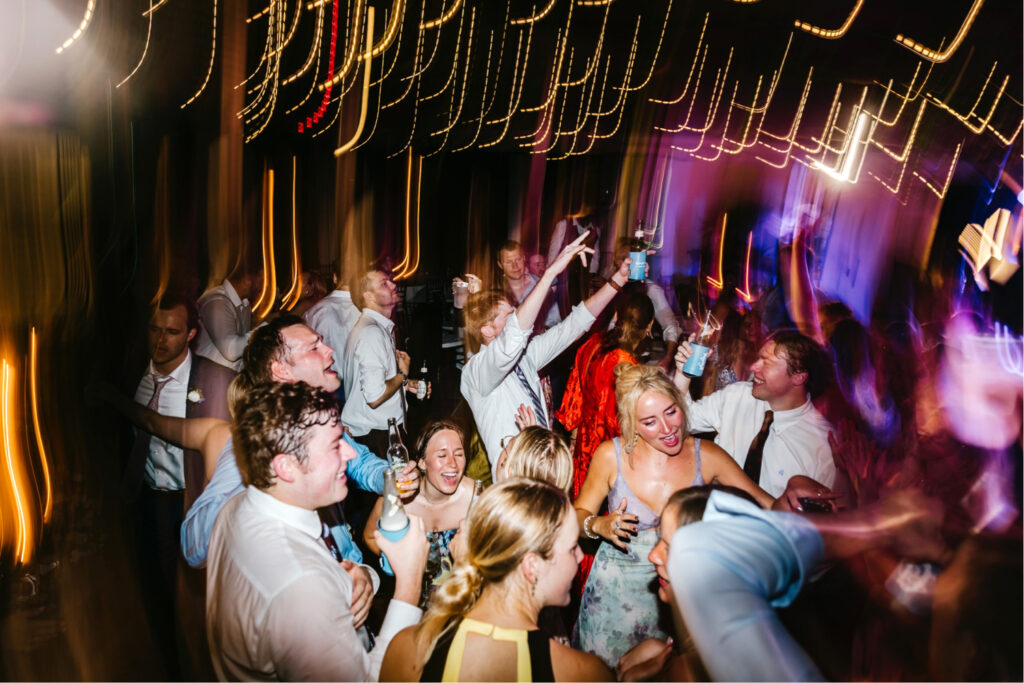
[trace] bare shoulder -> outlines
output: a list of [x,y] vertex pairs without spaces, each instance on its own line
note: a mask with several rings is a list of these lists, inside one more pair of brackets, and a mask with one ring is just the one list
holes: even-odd
[[595,655],[580,651],[564,645],[551,638],[550,643],[550,650],[553,673],[556,681],[615,681],[615,674]]
[[382,663],[379,677],[379,681],[419,681],[422,674],[422,667],[417,663],[422,659],[418,656],[410,657],[409,653],[416,652],[416,626],[409,626],[397,633],[390,642]]

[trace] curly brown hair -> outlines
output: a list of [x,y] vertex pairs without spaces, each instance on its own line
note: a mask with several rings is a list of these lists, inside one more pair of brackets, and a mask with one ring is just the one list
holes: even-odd
[[271,463],[277,454],[286,454],[294,457],[302,466],[308,457],[308,444],[312,435],[311,428],[316,425],[329,425],[338,422],[340,412],[338,402],[332,394],[303,382],[256,385],[237,403],[235,418],[231,428],[235,453],[243,483],[264,490],[273,485],[276,478]]

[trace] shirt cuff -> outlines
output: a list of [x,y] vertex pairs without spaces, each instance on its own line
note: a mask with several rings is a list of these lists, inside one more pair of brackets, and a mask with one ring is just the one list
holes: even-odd
[[378,641],[390,641],[398,632],[407,627],[418,624],[422,615],[422,610],[418,607],[399,600],[393,599],[389,602],[389,606],[378,636]]
[[372,586],[373,590],[373,594],[376,595],[379,589],[380,583],[380,577],[376,572],[373,567],[364,563],[359,565],[367,570],[371,579]]

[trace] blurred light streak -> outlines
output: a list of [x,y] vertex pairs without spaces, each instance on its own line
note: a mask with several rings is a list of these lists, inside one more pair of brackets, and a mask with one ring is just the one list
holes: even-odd
[[[706,133],[710,129],[717,114],[717,110],[723,94],[726,82],[724,78],[721,78],[721,86],[719,87],[721,68],[716,73],[716,77],[711,99],[709,101],[709,108],[704,127],[700,129],[694,129],[683,126],[685,130],[700,133],[700,137],[695,147],[691,148],[686,148],[675,145],[671,145],[672,149],[689,153],[695,152],[702,146]],[[688,113],[687,120],[690,118]]]
[[484,73],[484,80],[481,99],[481,109],[480,116],[475,120],[478,124],[475,132],[471,140],[465,145],[461,147],[453,149],[452,152],[462,151],[474,145],[478,138],[483,126],[485,111],[490,72],[490,66],[493,43],[494,32],[490,30],[489,35],[488,55]]
[[838,39],[845,35],[851,26],[857,15],[864,4],[864,0],[857,0],[855,5],[847,18],[839,28],[834,30],[824,29],[798,20],[794,22],[795,26],[816,36],[827,39]]
[[544,18],[553,8],[557,0],[550,0],[549,4],[540,12],[528,17],[518,19],[514,19],[509,22],[511,26],[516,26],[530,24],[530,25]]
[[415,217],[415,261],[408,270],[402,273],[401,279],[406,279],[412,276],[418,269],[420,261],[421,248],[420,239],[420,213],[421,191],[422,169],[423,157],[419,156],[416,175],[417,181],[415,199],[416,206]]
[[[499,119],[493,119],[485,123],[491,125],[504,124],[502,131],[495,139],[487,143],[481,143],[478,148],[484,148],[496,145],[504,139],[509,130],[511,118],[517,110],[521,97],[525,80],[525,63],[521,72],[518,68],[523,38],[520,32],[516,53],[516,67],[513,71],[512,91],[514,94],[510,101],[507,115]],[[529,43],[532,36],[532,25],[531,30],[527,32],[527,53],[529,48]]]
[[[336,57],[337,35],[338,3],[334,2],[332,5],[331,34],[328,53],[327,73],[333,72]],[[317,109],[298,124],[298,132],[302,133],[306,128],[312,128],[313,124],[319,122],[329,103],[331,88],[327,88]],[[319,77],[319,64],[320,58],[318,53],[314,81]],[[349,15],[346,22],[346,31],[351,16]],[[296,108],[307,100],[308,96]],[[314,82],[313,87],[315,88],[318,84]],[[333,123],[324,127],[330,128]]]
[[286,6],[282,0],[280,10],[276,12],[276,43],[278,47],[274,52],[267,65],[267,75],[264,80],[259,93],[250,107],[246,107],[243,111],[247,110],[263,99],[267,84],[272,83],[270,94],[260,109],[252,116],[244,121],[248,124],[262,117],[262,123],[253,133],[246,137],[245,142],[249,142],[259,136],[267,126],[272,118],[277,99],[282,51],[284,40],[284,33]]
[[36,329],[32,327],[30,333],[30,392],[34,434],[39,454],[44,481],[45,501],[43,507],[43,524],[49,523],[52,514],[52,507],[53,503],[52,486],[48,460],[44,443],[38,409],[38,343]]
[[274,174],[273,169],[265,169],[263,179],[263,203],[261,239],[261,253],[263,276],[260,294],[253,305],[253,313],[257,320],[263,320],[272,309],[276,296],[276,268],[274,252],[274,221],[273,216]]
[[[865,112],[861,111],[857,114],[856,124],[852,133],[847,134],[843,150],[834,167],[824,166],[820,161],[815,161],[815,168],[835,179],[844,182],[857,183],[857,178],[854,174],[854,167],[859,165],[864,156],[863,148],[867,145],[868,139],[862,140],[871,120]],[[859,155],[857,149],[861,149]]]
[[410,261],[410,225],[411,203],[412,165],[413,150],[410,148],[407,155],[407,163],[405,201],[404,239],[405,249],[402,261],[392,268],[392,273],[398,273],[406,268]]
[[[405,8],[405,0],[394,0],[391,17],[386,26],[385,31],[380,41],[357,56],[357,61],[366,61],[381,55],[391,46],[395,39],[404,18]],[[370,33],[372,42],[372,30]]]
[[723,270],[724,247],[727,224],[727,214],[723,213],[720,222],[720,227],[718,233],[718,253],[715,266],[715,271],[718,277],[706,276],[706,282],[710,285],[717,291],[721,291],[724,285]]
[[1008,209],[1002,208],[992,213],[982,226],[975,223],[968,224],[958,237],[958,243],[964,248],[960,251],[970,267],[979,286],[984,291],[988,291],[988,278],[1004,285],[1019,268],[1017,256],[1019,252],[1017,230],[1010,231],[1011,213]]
[[[558,53],[558,58],[552,61],[552,66],[551,75],[549,81],[551,85],[543,102],[535,106],[521,108],[519,111],[526,113],[540,111],[549,105],[554,98],[557,91],[557,86],[562,67],[563,60],[565,51],[565,47],[568,41],[568,31],[564,36],[559,28],[556,34],[555,44],[560,46]],[[515,137],[521,139],[535,136],[540,129],[539,126],[535,132]]]
[[[495,86],[490,101],[483,110],[479,119],[481,123],[481,127],[486,116],[490,111],[497,100],[498,88],[498,83],[500,82],[501,68],[503,61],[506,38],[508,34],[504,29],[501,32],[501,39],[498,56],[496,61],[495,76],[494,80]],[[506,7],[506,15],[502,26],[507,25],[509,15],[511,11],[511,0],[508,0]],[[485,72],[485,94],[486,92],[486,86],[489,81],[489,67]],[[488,65],[491,60],[491,53],[489,48],[488,57]],[[477,119],[471,119],[466,122],[471,123],[478,121]],[[493,41],[493,29],[490,33]]]
[[[419,101],[427,101],[435,98],[444,93],[455,79],[457,68],[459,61],[459,55],[461,51],[461,38],[463,25],[464,13],[460,16],[459,27],[456,35],[455,50],[453,57],[452,67],[444,85],[435,93],[422,97]],[[468,45],[471,44],[472,36],[470,33]]]
[[[401,78],[404,80],[411,80],[420,76],[431,66],[438,51],[441,40],[442,31],[439,31],[434,34],[435,38],[435,42],[430,56],[424,65],[417,70],[415,67],[409,75]],[[421,20],[425,13],[425,5],[421,9]],[[421,29],[418,34],[422,40],[424,33]]]
[[[907,88],[907,95],[902,95],[893,91],[891,87],[893,81],[890,79],[889,85],[883,87],[886,91],[885,96],[892,94],[901,99],[901,103],[894,117],[890,120],[881,119],[882,111],[881,107],[876,118],[879,123],[884,126],[889,127],[893,126],[902,115],[904,108],[907,103],[915,101],[921,94],[930,77],[934,64],[930,63],[926,74],[918,90],[915,94],[911,95],[918,74],[921,66],[919,61],[910,83]],[[882,85],[879,81],[874,81],[878,85]]]
[[318,86],[321,91],[334,86],[347,76],[349,71],[355,63],[362,29],[361,23],[363,14],[363,0],[354,0],[350,8],[350,15],[353,19],[351,25],[346,32],[347,38],[346,49],[344,59],[338,71],[329,77],[329,79]]
[[932,50],[901,34],[896,35],[895,41],[916,53],[928,61],[941,63],[947,61],[950,57],[959,47],[964,39],[984,1],[985,0],[975,0],[955,37],[948,47],[940,52]]
[[625,89],[630,92],[634,92],[646,87],[654,73],[658,57],[660,56],[660,50],[662,46],[665,33],[673,3],[673,0],[669,0],[666,10],[662,28],[659,34],[659,38],[654,53],[649,71],[643,82],[636,86],[626,85]]
[[[264,48],[259,61],[254,69],[254,71],[234,87],[237,89],[243,86],[256,76],[260,71],[270,52],[270,47],[272,43],[273,29],[273,20],[268,21],[267,37],[264,43]],[[273,9],[276,5],[276,0],[272,0],[268,8]],[[239,115],[247,110],[251,107],[245,107]],[[248,93],[253,91],[246,91]]]
[[439,18],[425,22],[420,24],[420,30],[423,31],[435,28],[442,26],[453,18],[454,14],[463,6],[463,0],[453,0],[452,5]]
[[[817,146],[813,148],[804,145],[798,142],[794,138],[793,142],[794,146],[806,152],[808,156],[818,153],[824,145],[820,140],[824,139],[839,114],[841,108],[840,101],[840,97],[842,89],[842,83],[838,83],[829,112],[821,134],[820,139],[812,136],[812,140],[816,142]],[[809,165],[805,162],[794,156],[795,160],[805,165]]]
[[[694,57],[682,92],[677,98],[666,100],[662,100],[655,98],[649,98],[649,102],[661,104],[676,104],[682,101],[688,91],[690,82],[699,57],[701,57],[701,68],[707,55],[708,46],[704,46],[703,57],[701,55],[701,50],[706,29],[710,14],[708,11],[705,16]],[[700,77],[698,74],[698,83]]]
[[756,159],[774,168],[781,169],[788,165],[804,110],[809,94],[812,81],[813,67],[808,70],[808,76],[795,114],[788,133],[783,137],[776,136],[768,131],[761,130],[765,136],[778,140],[788,141],[788,145],[784,148],[774,146],[761,140],[760,144],[771,151],[784,154],[784,160],[777,165],[760,156],[755,156]]
[[[698,93],[702,76],[704,66],[709,48],[709,46],[705,46],[702,54],[692,97],[690,98],[690,102],[685,119],[680,125],[673,129],[661,126],[655,126],[654,129],[662,132],[677,133],[681,132],[687,128]],[[715,87],[717,87],[718,78],[721,72],[719,69],[716,73]],[[689,77],[687,83],[687,88],[680,97],[680,101],[685,94],[689,84]],[[715,98],[715,89],[713,88],[711,100]]]
[[1024,124],[1024,119],[1021,119],[1013,133],[1008,136],[1004,136],[993,127],[990,125],[987,126],[988,130],[1004,145],[1008,147],[1016,140],[1017,135],[1019,135]]
[[15,523],[15,536],[14,550],[16,563],[24,565],[31,559],[33,549],[31,541],[32,530],[26,497],[28,487],[23,474],[19,472],[20,459],[16,453],[17,443],[16,432],[18,428],[16,424],[17,420],[13,412],[12,397],[15,380],[13,368],[4,357],[2,361],[2,380],[0,380],[0,419],[2,423],[4,460],[10,482],[16,518]]
[[616,0],[576,0],[576,4],[579,6],[609,6]]
[[[397,37],[395,38],[396,48],[393,54],[393,58],[390,66],[385,70],[382,63],[382,72],[381,77],[377,80],[372,82],[370,86],[376,86],[381,84],[385,79],[389,77],[397,64],[401,51],[401,44],[403,33],[404,22],[399,22],[398,27]],[[382,97],[378,97],[379,101],[382,100]]]
[[302,295],[301,266],[301,258],[297,233],[296,208],[296,186],[297,164],[296,156],[293,155],[291,201],[291,284],[289,289],[282,298],[282,307],[286,310],[291,310],[298,301]]
[[[317,68],[319,63],[320,44],[322,39],[323,22],[325,15],[324,5],[321,3],[317,7],[316,25],[314,31],[314,38],[308,55],[302,66],[295,72],[282,81],[281,85],[287,85],[294,81],[306,73],[316,58]],[[302,104],[300,103],[285,113],[289,113]],[[313,87],[315,90],[315,83],[316,77],[314,74],[314,82]]]
[[[353,151],[362,147],[370,141],[377,129],[380,118],[381,105],[383,92],[383,88],[378,86],[377,91],[378,95],[374,121],[369,133],[365,136],[363,140],[353,147]],[[383,78],[370,84],[372,86],[375,84],[379,84]],[[380,67],[383,69],[383,59]]]
[[939,190],[920,174],[916,170],[912,173],[930,190],[940,199],[944,199],[949,188],[953,173],[957,163],[963,142],[962,140],[957,146],[948,170],[946,178],[941,191]]
[[[365,126],[371,75],[372,60],[368,59],[364,61],[363,85],[360,108],[360,114],[356,130],[350,139],[344,144],[334,150],[334,156],[340,156],[354,147]],[[367,6],[366,40],[367,50],[372,45],[374,21],[374,10],[373,6]],[[341,107],[339,102],[339,112]]]
[[[575,146],[576,140],[573,141],[573,145],[563,158],[570,156],[578,156],[588,153],[592,148],[597,137],[597,131],[598,127],[595,115],[595,123],[586,148],[582,150],[576,151]],[[604,75],[601,86],[597,108],[599,111],[603,102],[603,97],[608,74],[610,70],[611,54],[606,59],[606,65]],[[588,105],[587,119],[591,116],[590,109]],[[596,77],[594,83],[596,87]]]
[[902,152],[898,155],[890,150],[884,145],[873,139],[871,141],[875,146],[895,161],[900,162],[906,161],[909,155],[918,130],[919,125],[928,102],[923,100],[907,138],[904,144]]
[[[984,119],[980,119],[979,125],[975,126],[970,123],[969,118],[973,114],[974,106],[967,115],[962,115],[958,112],[937,98],[933,95],[929,94],[930,101],[938,107],[946,111],[955,117],[969,129],[972,133],[979,134],[988,127],[996,108],[1004,93],[1009,82],[1010,76],[1008,73],[1004,78],[998,93],[993,100],[988,113]],[[979,93],[979,101],[981,96]],[[987,87],[987,80],[985,84]]]
[[[440,148],[428,156],[431,156],[439,152],[443,149],[447,142],[448,134],[457,123],[461,115],[465,97],[466,87],[471,75],[471,53],[472,43],[475,25],[475,7],[471,11],[471,23],[469,28],[465,59],[465,66],[462,87],[460,92],[458,109],[452,117],[452,111],[454,107],[454,96],[455,92],[453,87],[452,94],[452,100],[449,110],[449,118],[448,125],[439,131],[431,132],[431,136],[445,134],[445,139]],[[458,51],[453,66],[453,72],[457,70],[458,62]]]
[[[754,96],[751,107],[747,107],[739,104],[734,105],[738,109],[744,109],[749,112],[741,140],[737,141],[731,139],[726,136],[727,129],[723,130],[722,144],[729,142],[738,146],[734,149],[726,149],[721,145],[718,146],[720,151],[730,154],[737,154],[742,151],[751,147],[756,144],[760,129],[760,125],[753,141],[749,143],[746,142],[752,120],[757,110],[755,106],[758,98],[763,80],[763,76],[759,76],[755,90]],[[766,103],[770,101],[770,96]]]
[[747,246],[744,267],[744,285],[743,289],[735,288],[736,293],[746,302],[750,304],[754,302],[754,298],[751,294],[750,289],[750,259],[753,231],[748,233]]
[[148,52],[151,37],[152,21],[152,8],[153,10],[152,0],[150,0],[150,10],[142,14],[148,18],[147,33],[143,51],[136,65],[126,77],[114,87],[119,88],[125,83],[136,73],[143,63]]
[[[392,268],[392,273],[398,273],[394,277],[395,281],[406,279],[414,274],[418,268],[420,260],[420,205],[423,156],[418,156],[415,173],[416,179],[416,190],[414,196],[412,192],[412,181],[414,173],[412,159],[413,154],[411,148],[408,154],[405,211],[405,254],[402,262]],[[415,200],[415,229],[411,228],[412,216],[412,204]],[[412,262],[412,236],[415,232],[415,262]]]
[[79,38],[88,27],[94,14],[96,0],[88,0],[84,16],[79,26],[68,39],[67,39],[55,50],[56,54],[60,54]]
[[[403,101],[408,95],[412,88],[414,81],[416,82],[418,87],[419,80],[412,76],[407,76],[401,78],[408,81],[405,91],[397,98],[381,107],[383,109],[387,109],[396,105]],[[417,33],[417,40],[412,69],[413,73],[415,74],[421,58],[424,34],[421,31]],[[415,113],[418,106],[418,98],[414,103],[414,121],[416,117]],[[425,4],[421,8],[421,20],[425,9]],[[438,40],[435,43],[435,51],[440,37],[440,31],[437,35]]]
[[[862,90],[861,97],[857,105],[854,106],[849,122],[848,127],[844,129],[838,125],[838,113],[822,142],[824,147],[822,154],[822,159],[827,152],[839,154],[843,154],[848,147],[848,142],[850,133],[855,127],[858,113],[865,113],[865,103],[869,87],[865,86]],[[838,147],[831,146],[832,139],[837,131],[845,136],[842,145]]]
[[[726,110],[725,120],[723,125],[721,138],[718,144],[711,145],[717,150],[713,157],[705,157],[696,153],[699,149],[699,147],[691,153],[691,155],[704,161],[712,162],[717,160],[721,155],[723,149],[722,144],[725,140],[731,116],[731,112],[734,106],[739,83],[738,80],[734,83],[734,87],[730,103]],[[702,144],[704,135],[702,134],[701,138]]]
[[[217,0],[212,0],[213,9],[211,54],[207,72],[203,82],[195,93],[185,103],[181,105],[182,110],[198,98],[208,85],[212,72],[216,54],[217,18]],[[297,6],[301,9],[301,3]]]
[[143,12],[143,15],[150,15],[167,3],[170,0],[160,0],[154,5],[151,4],[151,8]]
[[995,330],[995,339],[1001,364],[1004,369],[1013,374],[1024,376],[1024,346],[1020,337],[1014,336],[1008,327],[1000,323],[996,322],[994,326]]

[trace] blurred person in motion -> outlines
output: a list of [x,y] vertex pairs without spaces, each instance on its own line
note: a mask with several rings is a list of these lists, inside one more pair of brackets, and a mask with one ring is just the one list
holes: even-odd
[[763,342],[763,326],[759,315],[753,310],[742,313],[731,307],[724,318],[716,347],[715,370],[715,389],[720,390],[738,381],[750,381],[752,376],[751,368],[757,360],[759,350]]
[[[400,629],[416,623],[422,614],[417,606],[428,549],[421,520],[410,516],[411,531],[395,543],[378,536],[377,542],[387,553],[396,576],[396,588],[374,647],[363,625],[379,578],[368,566],[342,561],[315,509],[335,505],[347,495],[346,467],[356,454],[344,439],[335,398],[324,390],[300,383],[265,385],[252,389],[237,407],[232,433],[246,490],[223,506],[210,539],[207,584],[207,627],[215,670],[220,680],[376,680],[388,642]],[[356,575],[373,582],[372,589],[357,591]]]
[[421,624],[403,630],[392,640],[381,671],[381,679],[398,681],[441,680],[595,681],[614,680],[613,674],[597,657],[567,647],[537,628],[541,608],[568,604],[570,587],[579,559],[576,522],[566,494],[551,484],[534,480],[510,479],[487,490],[474,505],[468,521],[466,549],[447,581],[435,593]]
[[242,368],[241,356],[246,346],[251,328],[251,308],[250,299],[262,282],[262,274],[250,275],[240,270],[221,283],[207,290],[199,299],[198,304],[200,328],[196,342],[196,353],[236,372]]
[[[597,654],[611,667],[629,649],[649,637],[664,637],[662,610],[650,587],[654,579],[654,568],[646,559],[657,540],[658,514],[673,491],[714,481],[742,489],[763,507],[799,508],[798,498],[808,495],[819,498],[828,491],[823,485],[797,477],[789,483],[778,501],[752,482],[729,456],[715,444],[688,436],[684,399],[672,381],[656,366],[639,366],[623,363],[616,368],[616,398],[622,435],[602,444],[597,450],[575,506],[581,536],[602,541],[584,589],[574,639],[582,649]],[[606,501],[608,515],[597,514]]]
[[[178,632],[178,621],[190,622],[196,607],[201,615],[203,588],[201,578],[183,574],[185,593],[178,595],[179,575],[178,531],[185,513],[203,489],[206,479],[202,456],[197,450],[186,450],[147,430],[137,432],[122,483],[127,502],[138,502],[138,512],[134,516],[142,582],[148,616],[157,641],[164,650],[164,660],[169,672],[179,671],[179,663],[175,645],[183,635],[191,651],[199,650],[190,665],[196,675],[201,675],[204,644],[188,636],[190,629]],[[151,309],[147,328],[149,363],[133,394],[135,403],[162,415],[179,418],[190,417],[227,418],[226,392],[235,372],[189,351],[190,344],[197,334],[198,322],[196,310],[192,302],[174,293],[167,293]]]
[[[536,274],[527,269],[527,262],[522,248],[518,241],[510,240],[502,244],[498,251],[498,267],[501,274],[501,287],[516,305],[520,305],[541,280],[541,275]],[[557,325],[562,319],[559,309],[552,292],[555,282],[550,282],[545,289],[546,294],[541,310],[536,318],[543,323],[537,327],[539,332]]]
[[566,319],[543,334],[531,338],[531,333],[551,283],[576,256],[593,251],[583,245],[586,233],[564,249],[551,264],[539,283],[518,308],[513,308],[506,295],[497,291],[480,292],[469,297],[465,309],[468,340],[480,349],[467,363],[462,373],[460,391],[471,409],[492,469],[500,455],[502,438],[519,432],[514,417],[521,406],[533,408],[538,425],[550,427],[551,419],[542,396],[539,372],[585,332],[627,279],[629,260],[625,261],[609,283],[576,307]]
[[[420,472],[419,487],[405,504],[405,509],[422,520],[430,548],[424,578],[423,606],[437,587],[451,574],[451,563],[449,545],[467,514],[473,495],[475,481],[464,477],[466,462],[462,431],[455,423],[448,420],[439,420],[429,424],[416,441],[415,460]],[[373,553],[381,554],[374,533],[383,509],[383,498],[378,498],[367,521],[363,536],[365,542]]]
[[691,401],[688,391],[690,379],[682,370],[693,351],[690,342],[682,342],[676,356],[675,382],[686,401],[689,429],[694,433],[716,432],[715,442],[735,460],[751,480],[773,496],[781,495],[791,477],[802,474],[830,487],[834,484],[836,470],[828,440],[829,424],[813,405],[812,399],[821,394],[827,384],[831,369],[826,353],[813,339],[794,331],[779,331],[770,336],[759,351],[758,359],[751,367],[752,381],[736,382],[697,401]]
[[[323,337],[324,342],[334,350],[334,364],[332,368],[341,380],[344,372],[344,360],[346,356],[347,339],[360,315],[360,310],[353,301],[347,280],[343,277],[338,279],[338,286],[316,302],[302,315],[303,321],[311,328]],[[344,398],[345,386],[339,388],[339,397]]]

